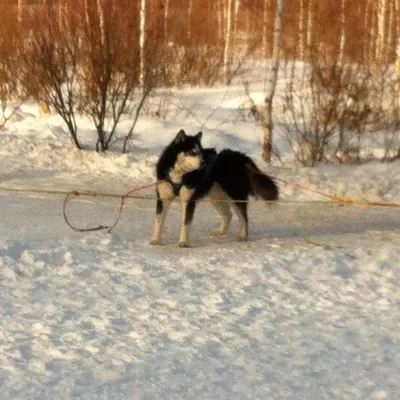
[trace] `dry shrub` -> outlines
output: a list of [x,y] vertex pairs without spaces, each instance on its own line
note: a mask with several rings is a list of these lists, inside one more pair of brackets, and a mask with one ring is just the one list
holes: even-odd
[[[46,103],[61,116],[76,147],[82,148],[76,121],[77,113],[85,115],[93,122],[97,135],[96,150],[102,152],[106,151],[119,140],[123,140],[122,150],[125,152],[144,101],[148,95],[153,84],[151,62],[146,64],[144,84],[140,86],[139,77],[139,48],[137,31],[133,29],[137,20],[137,10],[133,3],[127,0],[121,0],[118,7],[110,0],[100,2],[104,12],[98,13],[98,0],[88,0],[83,3],[68,3],[68,7],[47,5],[33,10],[26,20],[30,30],[25,39],[23,62],[25,73],[24,85],[31,96],[38,101]],[[124,114],[133,122],[124,139],[117,137],[117,128]]]
[[284,111],[283,120],[287,139],[294,152],[296,158],[302,165],[313,166],[320,162],[328,160],[340,162],[361,162],[364,157],[363,139],[365,132],[371,129],[373,122],[382,117],[382,108],[377,105],[377,101],[381,88],[375,79],[371,69],[361,65],[341,64],[337,58],[324,59],[321,54],[312,54],[311,64],[304,64],[302,68],[296,68],[295,63],[288,63],[284,69],[288,83],[284,96]]
[[78,100],[79,110],[86,115],[93,121],[97,134],[96,150],[103,152],[109,149],[115,137],[117,127],[123,114],[127,112],[133,101],[135,92],[139,87],[139,54],[136,36],[129,32],[131,27],[131,20],[125,16],[132,15],[135,10],[127,4],[128,9],[124,10],[120,7],[115,7],[112,1],[106,0],[101,3],[103,7],[103,14],[98,14],[98,3],[94,1],[88,1],[88,7],[84,10],[85,18],[81,25],[80,38],[81,42],[80,51],[80,80]]
[[78,134],[78,129],[76,121],[77,89],[79,85],[78,79],[79,57],[79,40],[76,34],[79,29],[80,18],[78,13],[74,10],[70,9],[68,13],[63,13],[62,18],[56,13],[56,9],[50,6],[32,9],[24,17],[24,23],[28,28],[23,38],[22,66],[23,70],[23,84],[28,94],[39,103],[43,103],[60,115],[67,127],[69,135],[77,148],[82,148]]

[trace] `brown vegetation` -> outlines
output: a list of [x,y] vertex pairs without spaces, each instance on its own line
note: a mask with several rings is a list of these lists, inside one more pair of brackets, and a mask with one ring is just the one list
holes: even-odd
[[[218,82],[229,83],[232,78],[248,60],[263,60],[272,56],[276,0],[146,0],[144,31],[141,33],[141,0],[4,0],[0,6],[0,98],[2,107],[11,100],[23,101],[28,96],[53,109],[63,118],[73,141],[77,147],[81,147],[74,112],[81,112],[92,119],[98,135],[97,149],[104,152],[114,142],[118,123],[124,113],[137,118],[145,98],[155,86],[204,85],[210,86]],[[390,92],[396,112],[390,111],[391,118],[379,116],[398,132],[398,76],[390,76],[391,92],[383,87],[398,56],[396,52],[400,38],[400,0],[290,0],[284,11],[284,30],[280,54],[284,61],[301,60],[313,65],[309,83],[317,99],[312,106],[315,117],[323,121],[315,129],[323,128],[323,137],[327,132],[352,128],[359,133],[377,112],[383,110],[383,96]],[[344,107],[342,99],[352,95],[351,90],[357,91],[357,108]],[[344,65],[358,65],[352,72]],[[287,97],[289,107],[293,98]],[[364,92],[373,89],[367,97]],[[330,95],[321,96],[324,91]]]
[[[158,51],[163,54],[163,62],[170,70],[173,64],[180,70],[185,82],[190,80],[184,74],[195,73],[196,79],[200,79],[200,74],[194,71],[195,66],[199,69],[210,68],[207,63],[218,63],[222,56],[222,50],[226,40],[228,26],[232,31],[231,59],[234,55],[243,54],[244,50],[257,48],[257,58],[271,57],[272,51],[273,28],[276,0],[232,0],[232,23],[227,25],[229,0],[146,0],[146,38],[159,42]],[[308,59],[310,49],[322,49],[333,54],[343,51],[342,59],[347,62],[369,64],[394,63],[396,58],[396,48],[400,35],[400,19],[399,0],[317,0],[290,0],[285,7],[282,55],[284,59]],[[41,26],[40,15],[48,8],[54,9],[54,18],[63,18],[62,16],[78,10],[84,16],[97,21],[97,32],[93,30],[90,34],[100,34],[100,20],[110,14],[119,14],[123,16],[123,23],[111,27],[115,35],[122,35],[128,42],[135,41],[137,49],[139,45],[139,14],[140,0],[133,1],[123,0],[113,1],[105,0],[3,0],[0,6],[0,26],[11,26],[14,30],[18,19],[23,30],[30,30],[34,34]],[[77,30],[72,26],[74,36],[76,40],[84,40],[85,30]],[[33,16],[32,25],[26,23],[27,15]],[[99,16],[99,6],[105,11]],[[151,52],[149,57],[155,57],[155,53]]]

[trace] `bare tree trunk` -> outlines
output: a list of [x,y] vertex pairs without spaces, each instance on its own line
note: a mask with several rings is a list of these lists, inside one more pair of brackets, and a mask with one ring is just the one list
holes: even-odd
[[395,15],[397,16],[396,25],[396,35],[397,39],[396,46],[396,61],[395,63],[397,75],[397,87],[398,97],[397,99],[398,103],[398,107],[399,109],[400,101],[400,16],[399,18],[400,10],[400,0],[396,0],[395,5]]
[[60,2],[58,5],[58,21],[60,28],[60,30],[63,25],[64,19],[64,18],[66,11],[67,6],[67,2],[66,0],[64,5]]
[[396,25],[396,36],[399,43],[397,43],[397,46],[400,42],[400,16],[399,18],[400,12],[400,0],[395,0],[395,7]]
[[308,8],[307,23],[307,37],[306,41],[307,45],[307,48],[310,49],[312,45],[313,37],[312,33],[313,29],[313,0],[309,0]]
[[228,78],[230,67],[230,56],[232,36],[232,0],[228,0],[228,6],[226,17],[226,23],[225,42],[224,49],[223,68],[224,80],[227,84],[228,80]]
[[396,69],[397,77],[396,87],[398,95],[397,98],[397,107],[399,110],[400,102],[400,39],[399,37],[396,49],[396,60],[395,65]]
[[[371,26],[369,22],[370,20],[370,16],[371,0],[367,0],[365,8],[364,23],[364,28],[365,32],[370,32],[370,37],[372,37],[372,31]],[[367,62],[369,66],[370,65],[372,52],[371,51],[371,44],[372,40],[368,39],[364,41],[363,45],[364,51],[364,63]]]
[[90,13],[89,7],[88,0],[84,0],[85,16],[85,21],[88,27],[90,26],[90,21],[89,17]]
[[223,13],[222,8],[223,10],[223,4],[221,7],[221,1],[224,1],[222,0],[217,0],[216,4],[217,10],[218,31],[218,39],[221,41],[224,35],[223,32]]
[[386,22],[387,14],[387,0],[380,0],[378,6],[377,36],[376,40],[377,40],[376,52],[375,56],[378,62],[380,63],[384,62],[386,54],[386,28],[387,20]]
[[302,62],[305,58],[305,19],[306,21],[305,11],[306,7],[305,6],[305,1],[307,0],[300,0],[299,21],[299,57]]
[[271,63],[271,66],[268,72],[267,79],[266,92],[263,117],[264,138],[263,149],[263,159],[267,162],[271,162],[272,148],[272,136],[273,130],[272,111],[273,101],[277,83],[280,60],[280,54],[283,29],[283,19],[285,0],[277,0],[277,4],[274,27],[273,51]]
[[396,55],[396,39],[394,35],[395,35],[395,14],[395,1],[391,0],[389,3],[388,12],[388,25],[387,42],[388,49],[390,49],[389,54],[391,56]]
[[191,37],[191,29],[192,17],[193,5],[193,1],[191,0],[189,0],[188,9],[188,33],[187,31],[188,39],[192,38]]
[[339,55],[338,59],[339,65],[343,65],[344,56],[344,52],[346,40],[346,29],[345,25],[346,19],[345,21],[346,4],[346,0],[341,0],[341,8],[340,29],[340,36],[339,51]]
[[268,8],[270,5],[270,0],[264,0],[263,15],[263,23],[262,44],[262,49],[264,56],[265,60],[268,56],[268,42],[267,38],[268,32]]
[[169,10],[170,0],[165,0],[164,17],[164,42],[167,43],[168,43],[168,26]]
[[96,4],[97,6],[97,10],[99,18],[99,23],[101,39],[101,44],[104,45],[105,41],[105,37],[104,18],[104,11],[103,6],[104,8],[103,1],[101,0],[97,0]]
[[17,18],[19,27],[22,22],[23,8],[23,0],[18,0],[17,7]]
[[141,88],[145,87],[145,50],[146,28],[146,6],[147,0],[141,0],[140,5],[140,35],[139,39],[140,55],[140,66],[139,83]]
[[234,11],[234,21],[233,36],[233,40],[236,36],[237,32],[238,16],[240,7],[240,4],[241,0],[235,0]]

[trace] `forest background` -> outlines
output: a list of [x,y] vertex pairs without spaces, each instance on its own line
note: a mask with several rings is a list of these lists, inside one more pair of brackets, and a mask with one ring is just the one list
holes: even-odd
[[[165,88],[230,84],[234,78],[257,66],[264,65],[267,72],[273,49],[277,2],[272,0],[53,0],[16,0],[0,2],[0,97],[3,113],[1,124],[5,124],[12,113],[5,113],[6,109],[15,109],[27,99],[34,99],[46,110],[53,109],[62,117],[76,146],[81,148],[74,113],[83,113],[92,119],[99,137],[96,147],[97,151],[105,151],[110,147],[121,116],[131,108],[136,121],[147,98],[155,88]],[[325,157],[327,144],[334,135],[339,143],[334,152],[337,159],[345,160],[345,154],[356,151],[359,159],[360,148],[344,136],[349,132],[359,138],[361,133],[369,129],[389,131],[390,141],[384,159],[398,158],[400,154],[398,143],[399,128],[400,36],[400,0],[286,0],[283,17],[284,25],[279,53],[283,72],[287,77],[287,88],[284,95],[285,123],[290,139],[305,149],[298,159],[303,163],[311,166]],[[252,100],[250,84],[242,78],[242,84],[249,97],[249,115],[262,122],[262,112]],[[300,78],[295,76],[294,61],[310,66]],[[298,83],[308,88],[308,94],[298,94]],[[123,145],[124,152],[134,129],[133,125]]]

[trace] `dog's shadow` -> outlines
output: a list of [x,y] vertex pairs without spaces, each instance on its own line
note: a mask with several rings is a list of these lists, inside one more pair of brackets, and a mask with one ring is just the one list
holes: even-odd
[[274,208],[274,212],[269,213],[269,217],[257,218],[253,213],[250,224],[250,240],[254,241],[271,238],[283,239],[294,239],[304,237],[313,237],[320,238],[338,235],[358,235],[375,231],[388,232],[400,230],[400,216],[398,211],[379,208],[367,207],[356,207],[336,205],[330,203],[315,206],[298,204],[292,207],[286,205]]
[[226,246],[233,243],[238,246],[249,244],[264,240],[293,241],[306,238],[317,239],[330,238],[334,236],[361,235],[371,232],[400,232],[400,216],[397,210],[369,207],[352,207],[327,203],[318,205],[308,204],[288,204],[268,206],[264,204],[252,204],[249,213],[249,237],[247,242],[236,242],[235,238],[239,230],[237,218],[233,218],[229,231],[226,235],[219,237],[211,237],[209,233],[218,227],[219,221],[218,216],[214,214],[210,218],[210,210],[199,208],[192,229],[192,247],[198,247],[209,246],[209,245]]

